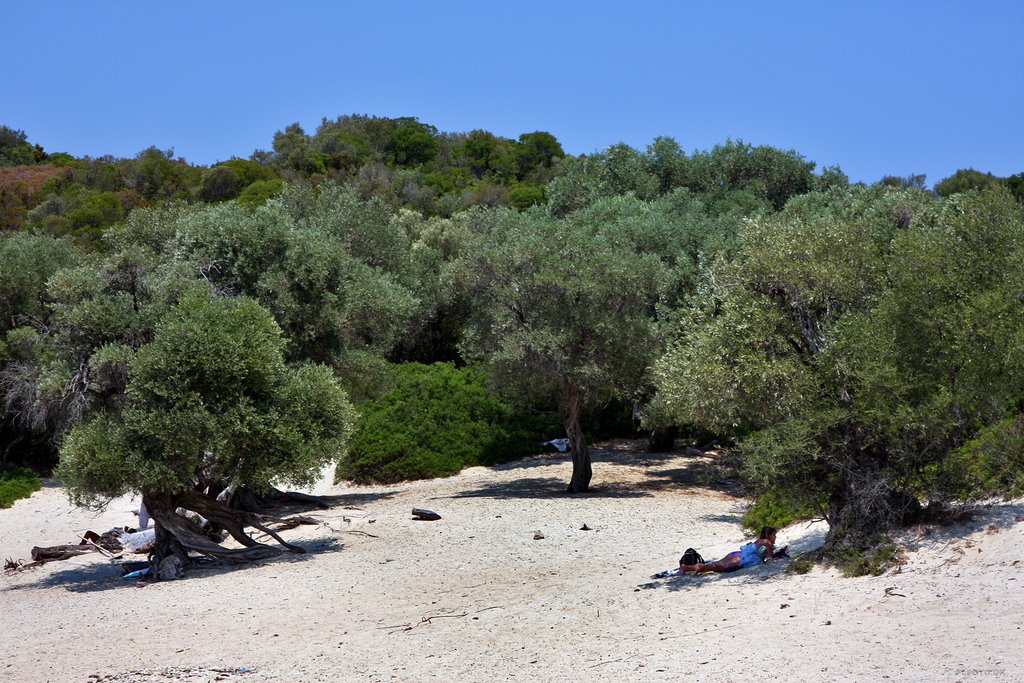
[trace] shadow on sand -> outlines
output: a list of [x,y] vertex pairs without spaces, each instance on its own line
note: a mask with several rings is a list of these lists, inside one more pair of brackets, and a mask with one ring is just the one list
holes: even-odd
[[727,573],[715,573],[711,572],[698,575],[689,574],[661,579],[657,579],[638,585],[642,589],[663,589],[669,592],[685,592],[693,590],[697,590],[714,582],[727,581],[732,585],[739,587],[745,586],[758,585],[770,580],[793,579],[797,577],[785,571],[790,561],[787,557],[771,561],[759,567],[750,567]]
[[[739,498],[743,495],[736,482],[727,478],[731,471],[728,464],[702,454],[687,455],[682,452],[650,453],[633,442],[614,442],[591,448],[591,457],[597,480],[585,494],[570,494],[566,492],[567,478],[551,476],[524,477],[511,481],[489,484],[453,495],[434,499],[451,498],[486,497],[500,499],[542,498],[563,495],[603,498],[628,498],[647,497],[661,491],[700,488]],[[493,471],[513,471],[565,465],[569,456],[562,453],[548,453],[494,466]],[[642,471],[642,477],[624,477],[615,472],[619,468],[628,468],[631,472]],[[686,463],[680,467],[663,468],[666,463],[681,460]]]
[[[637,588],[643,590],[662,589],[672,592],[696,590],[712,582],[727,581],[734,585],[740,586],[757,585],[766,581],[794,579],[797,577],[785,571],[793,559],[804,553],[816,550],[822,546],[828,528],[822,523],[797,523],[787,529],[787,542],[789,557],[776,558],[762,565],[738,570],[734,572],[675,575],[642,583]],[[707,557],[710,562],[720,559]]]
[[1010,528],[1024,520],[1024,498],[1011,501],[991,501],[967,504],[952,509],[947,519],[931,525],[920,525],[912,528],[914,533],[901,540],[901,544],[909,551],[914,552],[935,543],[946,543],[961,539],[983,530],[993,533]]
[[[655,453],[648,451],[636,443],[627,441],[614,441],[589,447],[593,463],[647,467],[673,460],[681,456],[681,451],[675,451]],[[494,471],[505,471],[521,469],[531,469],[566,464],[570,457],[568,453],[548,452],[493,466]]]
[[566,492],[567,480],[557,477],[532,477],[518,479],[513,481],[485,485],[475,489],[465,491],[449,496],[442,496],[433,499],[486,497],[502,500],[532,498],[548,498],[558,496],[572,496],[582,498],[632,498],[650,496],[650,492],[639,490],[632,484],[613,482],[590,487],[587,493],[571,494]]
[[[88,593],[142,587],[154,587],[162,584],[149,579],[126,579],[122,576],[124,569],[121,564],[96,555],[94,563],[63,568],[15,585],[3,587],[0,591],[21,591],[48,588],[63,588],[69,592]],[[285,552],[279,556],[256,562],[240,564],[229,564],[201,557],[194,558],[197,564],[189,568],[179,581],[187,581],[227,572],[250,571],[263,567],[304,562],[318,555],[343,549],[345,545],[335,538],[323,538],[296,543],[305,549],[306,553],[295,553]],[[30,578],[33,572],[47,572],[45,566],[24,570],[17,576]],[[130,562],[133,568],[145,562]]]
[[298,514],[320,510],[358,506],[388,499],[402,492],[401,488],[387,491],[373,492],[365,492],[346,494],[305,496],[302,500],[291,499],[279,502],[272,501],[264,505],[260,512],[267,514],[272,514],[276,516]]

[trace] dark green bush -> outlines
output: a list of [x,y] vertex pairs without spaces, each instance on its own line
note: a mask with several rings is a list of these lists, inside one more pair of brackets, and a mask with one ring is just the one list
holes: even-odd
[[545,197],[544,188],[539,186],[521,183],[513,186],[508,195],[510,204],[516,208],[524,210],[532,206],[540,205],[545,203]]
[[903,551],[886,532],[877,532],[866,537],[856,533],[850,533],[844,528],[833,528],[821,552],[822,560],[836,567],[847,577],[854,577],[868,575],[879,576],[902,561],[904,556]]
[[0,468],[0,508],[10,508],[16,500],[29,497],[35,491],[40,489],[41,485],[39,478],[35,473],[28,469],[8,464]]
[[284,181],[277,179],[269,180],[258,180],[245,187],[238,196],[237,200],[240,204],[254,208],[263,204],[271,197],[281,192],[284,187]]
[[967,500],[995,496],[1016,497],[1024,495],[1024,414],[1001,421],[981,431],[979,435],[959,449],[950,453],[940,476],[940,487],[962,500]]
[[845,576],[852,577],[867,575],[879,576],[897,564],[902,558],[903,554],[900,547],[886,540],[863,550],[848,547],[833,558],[835,563]]
[[754,532],[758,532],[765,526],[772,526],[778,528],[782,528],[796,522],[814,518],[818,514],[812,502],[807,500],[799,500],[774,492],[769,492],[759,496],[746,512],[742,520],[743,527]]
[[381,397],[360,404],[358,419],[347,456],[336,468],[336,479],[384,483],[453,475],[466,466],[496,464],[541,451],[542,442],[562,432],[554,416],[515,413],[487,387],[486,373],[480,367],[457,368],[451,363],[424,364],[411,363],[395,366],[394,389]]
[[801,575],[809,573],[816,563],[816,557],[812,554],[807,554],[794,559],[787,567],[788,572]]

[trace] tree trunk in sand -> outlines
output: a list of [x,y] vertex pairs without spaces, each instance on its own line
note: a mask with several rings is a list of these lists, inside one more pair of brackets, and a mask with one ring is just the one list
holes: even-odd
[[[304,554],[304,548],[287,543],[275,532],[263,524],[257,514],[233,509],[204,494],[194,491],[187,491],[179,494],[144,494],[143,500],[155,524],[156,544],[151,557],[152,572],[159,577],[165,577],[161,567],[166,567],[168,558],[177,558],[170,564],[179,564],[182,571],[190,565],[189,552],[213,557],[223,562],[234,564],[245,563],[280,555],[283,550],[253,540],[245,531],[245,527],[251,526],[271,536],[287,551]],[[179,507],[197,513],[209,521],[214,527],[225,531],[243,547],[237,548],[226,548],[210,538],[190,520],[176,512]]]
[[592,475],[591,461],[589,451],[583,431],[581,422],[583,406],[583,398],[579,387],[574,384],[570,384],[565,387],[564,394],[564,400],[561,410],[561,416],[570,444],[570,449],[573,466],[571,481],[567,489],[567,493],[584,493],[588,491]]

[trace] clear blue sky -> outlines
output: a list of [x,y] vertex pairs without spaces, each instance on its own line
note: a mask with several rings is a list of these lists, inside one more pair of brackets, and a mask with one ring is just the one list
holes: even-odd
[[132,156],[152,144],[204,165],[270,147],[274,132],[296,121],[312,134],[322,119],[350,113],[414,117],[450,133],[481,128],[510,138],[539,129],[553,133],[569,153],[591,153],[620,141],[642,150],[659,134],[674,137],[686,151],[709,149],[729,138],[795,150],[821,166],[837,164],[855,181],[872,182],[887,174],[926,173],[930,185],[966,166],[1004,176],[1024,172],[1024,1],[837,2],[537,1],[343,1],[181,0],[176,2],[0,0],[5,73],[0,104],[0,123],[19,129],[47,150],[82,155]]

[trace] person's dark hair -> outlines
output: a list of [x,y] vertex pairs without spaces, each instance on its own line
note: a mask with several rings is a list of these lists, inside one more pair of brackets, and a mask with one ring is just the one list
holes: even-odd
[[777,533],[777,528],[770,526],[764,526],[760,532],[759,539],[767,539],[771,535]]

